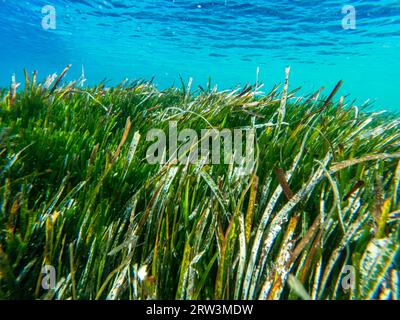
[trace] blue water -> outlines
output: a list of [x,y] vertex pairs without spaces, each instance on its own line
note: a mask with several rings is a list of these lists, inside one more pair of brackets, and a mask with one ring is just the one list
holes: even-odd
[[[17,74],[17,81],[23,82],[22,71],[25,66],[30,70],[39,70],[39,79],[55,72],[60,73],[67,64],[74,64],[68,74],[68,79],[77,79],[81,74],[83,64],[89,86],[107,78],[110,85],[116,84],[125,78],[155,78],[155,83],[162,88],[177,83],[180,74],[185,80],[192,76],[195,84],[206,84],[209,77],[223,89],[255,82],[257,66],[260,68],[260,80],[265,83],[265,91],[284,80],[284,67],[291,66],[290,88],[303,87],[299,94],[312,92],[324,85],[329,92],[339,79],[345,80],[339,94],[350,94],[360,106],[367,98],[375,101],[376,108],[400,111],[400,0],[348,1],[330,0],[326,1],[216,0],[212,1],[174,0],[107,1],[89,0],[70,1],[64,0],[31,1],[11,0],[0,0],[0,86],[8,86],[13,73]],[[45,30],[42,25],[42,8],[46,5],[52,5],[56,11],[56,28]],[[345,16],[341,8],[346,5],[352,5],[356,11],[356,29],[343,29],[342,20]]]

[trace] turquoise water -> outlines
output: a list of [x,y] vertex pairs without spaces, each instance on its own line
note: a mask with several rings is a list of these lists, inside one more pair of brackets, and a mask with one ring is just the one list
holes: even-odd
[[[185,80],[192,76],[195,84],[205,84],[209,77],[223,89],[255,82],[257,66],[260,71],[260,80],[265,82],[265,92],[275,84],[283,81],[285,66],[291,66],[290,88],[303,87],[300,93],[309,93],[324,85],[329,92],[339,79],[345,80],[340,92],[343,96],[348,94],[360,104],[367,99],[375,101],[375,108],[400,111],[400,1],[381,0],[377,1],[315,1],[225,0],[203,1],[181,0],[102,1],[86,0],[73,1],[59,0],[37,1],[0,0],[0,86],[8,86],[13,73],[17,74],[17,81],[22,82],[22,69],[39,70],[39,79],[55,72],[60,73],[67,64],[73,65],[68,74],[68,80],[80,77],[83,64],[88,85],[95,84],[106,78],[111,86],[126,78],[155,78],[154,82],[163,88],[177,82],[180,74]],[[346,19],[345,29],[342,21],[350,11],[342,12],[344,5],[351,5],[355,10],[355,19]],[[47,4],[55,9],[55,19],[45,17],[52,11],[41,11]],[[355,21],[355,29],[347,28]]]

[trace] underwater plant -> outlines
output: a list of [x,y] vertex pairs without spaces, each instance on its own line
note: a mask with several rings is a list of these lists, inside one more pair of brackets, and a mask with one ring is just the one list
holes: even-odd
[[[367,111],[368,104],[358,108],[335,96],[342,82],[326,98],[321,90],[307,97],[296,97],[296,90],[289,91],[289,69],[282,91],[278,85],[265,95],[260,84],[220,92],[210,84],[193,90],[192,83],[159,91],[152,82],[138,80],[107,88],[104,83],[91,87],[82,87],[83,80],[62,84],[68,66],[58,77],[53,75],[41,83],[25,71],[25,86],[18,91],[15,78],[10,90],[0,90],[0,299],[399,299],[399,239],[400,119],[390,114]],[[241,175],[241,164],[178,163],[170,161],[153,165],[146,161],[146,151],[149,145],[143,138],[150,129],[168,130],[170,120],[177,122],[179,129],[189,128],[199,132],[212,127],[219,129],[255,128],[256,157],[251,174]]]

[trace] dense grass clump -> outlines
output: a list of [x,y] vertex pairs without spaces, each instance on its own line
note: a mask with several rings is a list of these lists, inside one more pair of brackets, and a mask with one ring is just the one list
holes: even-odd
[[[319,92],[307,98],[295,98],[295,92],[288,91],[287,81],[281,93],[276,87],[269,94],[260,94],[260,85],[222,92],[209,85],[194,91],[190,85],[160,91],[152,83],[141,81],[123,83],[113,88],[102,85],[84,89],[76,83],[60,85],[64,71],[58,79],[50,78],[40,84],[26,75],[25,88],[18,88],[16,83],[0,93],[0,298],[5,299],[352,299],[399,299],[399,236],[400,120],[386,114],[365,112],[334,97],[338,87],[326,98]],[[171,162],[155,165],[146,161],[146,132],[159,127],[167,132],[169,121],[177,121],[178,129],[237,128],[256,127],[256,161],[251,174],[242,176],[237,165],[179,164]],[[41,286],[48,274],[42,272],[45,265],[55,267],[56,281],[54,289],[46,290]]]

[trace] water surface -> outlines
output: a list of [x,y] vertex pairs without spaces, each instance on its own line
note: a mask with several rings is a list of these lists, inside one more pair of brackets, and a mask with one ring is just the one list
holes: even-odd
[[[22,81],[22,70],[25,66],[30,70],[37,69],[41,78],[49,74],[60,71],[70,63],[74,65],[68,75],[69,79],[79,78],[83,64],[88,84],[95,84],[107,77],[110,85],[115,84],[126,78],[155,78],[155,82],[162,88],[178,82],[180,73],[185,80],[193,76],[195,84],[205,84],[209,77],[222,88],[230,88],[237,84],[255,83],[256,68],[260,66],[260,78],[264,82],[266,92],[274,83],[283,82],[285,66],[291,66],[290,87],[302,86],[302,93],[308,93],[324,85],[328,92],[338,80],[343,79],[345,83],[340,92],[344,95],[349,93],[360,104],[369,98],[375,101],[376,108],[400,111],[400,1],[387,0],[371,1],[344,1],[332,0],[322,1],[220,0],[208,1],[178,0],[105,1],[93,0],[58,0],[40,1],[0,0],[0,86],[8,86],[13,73],[17,73],[17,80]],[[46,5],[53,6],[56,11],[56,29],[44,30],[42,24],[42,8]],[[342,29],[342,8],[346,5],[352,5],[356,11],[356,29]]]

